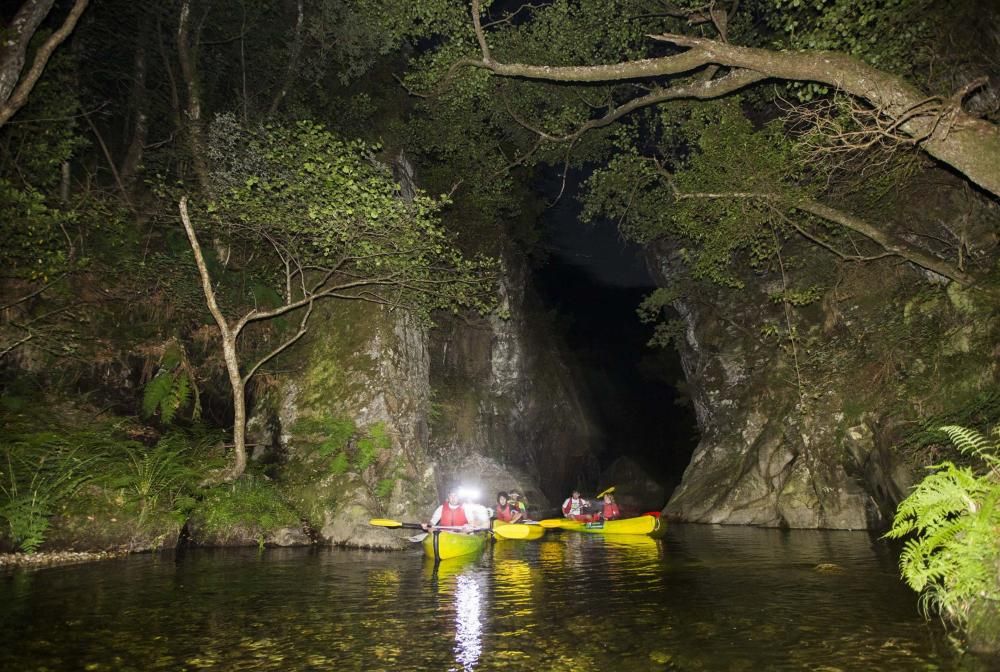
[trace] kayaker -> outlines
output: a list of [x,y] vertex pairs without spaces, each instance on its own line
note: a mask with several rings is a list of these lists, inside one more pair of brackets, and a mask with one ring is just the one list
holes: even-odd
[[432,515],[429,523],[422,524],[423,529],[428,531],[435,526],[448,527],[460,527],[466,530],[472,529],[464,507],[459,498],[459,494],[458,490],[453,488],[448,493],[446,501],[436,508]]
[[621,517],[621,512],[612,494],[608,493],[603,497],[603,508],[601,514],[601,518],[604,520],[614,520]]
[[508,500],[508,493],[500,491],[497,496],[497,504],[495,508],[495,517],[499,520],[510,523],[517,523],[523,518],[523,514],[520,509],[516,507],[516,504]]
[[512,491],[508,494],[510,499],[512,508],[515,508],[520,511],[523,519],[527,518],[527,507],[526,502],[522,496],[516,491]]
[[589,502],[582,497],[579,490],[574,489],[570,498],[567,498],[562,505],[562,511],[565,517],[584,522],[590,522],[594,520],[595,516],[585,512],[589,506]]

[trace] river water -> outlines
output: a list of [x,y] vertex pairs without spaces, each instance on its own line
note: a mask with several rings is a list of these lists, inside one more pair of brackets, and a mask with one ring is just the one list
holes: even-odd
[[478,555],[434,565],[418,552],[384,553],[332,549],[208,550],[137,556],[93,564],[0,574],[0,670],[455,670],[564,671],[629,670],[720,671],[799,670],[832,671],[987,670],[987,662],[954,654],[940,625],[920,617],[915,595],[898,581],[895,555],[888,546],[864,533],[791,531],[692,525],[670,527],[665,539],[593,536],[552,530],[539,542],[499,542]]

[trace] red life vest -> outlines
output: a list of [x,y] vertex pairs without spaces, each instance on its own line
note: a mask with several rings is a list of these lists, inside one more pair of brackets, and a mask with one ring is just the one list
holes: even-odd
[[603,506],[603,518],[606,520],[613,520],[619,518],[621,514],[618,505],[615,503],[605,503]]
[[442,505],[442,512],[440,520],[437,525],[446,527],[459,526],[463,526],[469,524],[462,504],[453,510],[446,500]]
[[513,512],[511,511],[510,504],[508,504],[503,507],[497,505],[496,510],[496,518],[501,521],[510,522]]

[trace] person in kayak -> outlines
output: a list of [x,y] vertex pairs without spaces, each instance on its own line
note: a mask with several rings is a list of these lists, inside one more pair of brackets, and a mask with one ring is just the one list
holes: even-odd
[[517,523],[523,518],[523,514],[514,502],[508,500],[508,493],[504,492],[499,492],[497,496],[497,504],[495,508],[495,515],[496,519],[502,521],[510,523]]
[[586,499],[583,499],[579,490],[574,489],[570,498],[567,498],[562,505],[562,512],[565,517],[584,522],[592,522],[596,517],[586,511],[590,504]]
[[527,507],[526,502],[522,496],[514,490],[509,493],[509,498],[511,502],[511,507],[520,511],[521,512],[522,520],[527,518]]
[[436,508],[432,515],[429,523],[422,524],[422,528],[427,531],[436,526],[447,527],[459,527],[465,530],[471,529],[470,522],[466,513],[464,505],[460,502],[458,490],[453,488],[448,493],[446,501]]
[[621,514],[620,510],[611,493],[606,493],[603,499],[603,506],[601,514],[601,518],[606,521],[620,518]]

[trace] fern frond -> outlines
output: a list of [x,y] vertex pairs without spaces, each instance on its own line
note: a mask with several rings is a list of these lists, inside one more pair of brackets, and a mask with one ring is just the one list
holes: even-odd
[[998,451],[998,446],[976,430],[954,425],[940,427],[940,431],[946,434],[954,445],[963,453],[980,458],[989,465],[994,467],[1000,464],[1000,459],[997,455]]
[[931,473],[923,479],[899,505],[888,538],[899,538],[912,535],[905,543],[900,556],[900,569],[904,582],[921,593],[920,606],[926,615],[932,608],[956,625],[962,626],[976,600],[1000,600],[1000,495],[1000,484],[996,479],[998,461],[996,445],[974,430],[956,426],[941,427],[961,452],[980,458],[993,470],[983,477],[968,467],[959,467],[949,461],[930,467]]
[[168,395],[161,404],[161,415],[163,422],[169,424],[173,419],[177,411],[184,406],[187,401],[190,394],[190,388],[188,378],[185,372],[181,371],[174,377],[173,384]]
[[169,395],[173,386],[173,377],[167,372],[161,369],[145,387],[144,392],[142,406],[142,412],[144,417],[152,417],[161,406],[163,402]]

